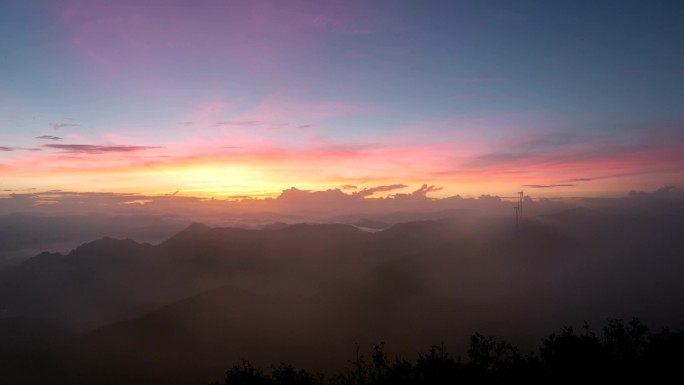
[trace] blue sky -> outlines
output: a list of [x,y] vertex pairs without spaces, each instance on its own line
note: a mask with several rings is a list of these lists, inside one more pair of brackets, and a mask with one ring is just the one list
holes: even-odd
[[[0,169],[7,189],[55,189],[113,191],[137,189],[150,194],[177,188],[199,196],[277,192],[292,185],[323,190],[343,184],[365,185],[434,183],[444,187],[440,195],[494,193],[527,184],[550,185],[573,179],[593,180],[545,190],[539,194],[605,194],[683,182],[684,115],[684,6],[677,2],[547,2],[541,1],[461,2],[200,1],[196,2],[154,1],[4,1],[0,15],[0,140]],[[203,173],[208,178],[245,178],[241,185],[196,180]],[[227,148],[241,148],[239,156],[225,153]],[[51,141],[35,137],[48,135],[62,138]]]

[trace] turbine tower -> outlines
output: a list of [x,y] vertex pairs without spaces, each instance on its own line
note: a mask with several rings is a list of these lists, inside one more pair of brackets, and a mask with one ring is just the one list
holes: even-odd
[[516,229],[518,228],[519,222],[520,213],[521,211],[521,207],[519,206],[514,206],[515,213],[515,217]]
[[[519,226],[519,224],[522,219],[522,212],[523,204],[524,190],[523,190],[513,193],[516,194],[518,199],[518,205],[513,207],[515,211],[515,216],[516,230]],[[508,196],[506,197],[502,197],[505,198],[516,198],[513,196]]]

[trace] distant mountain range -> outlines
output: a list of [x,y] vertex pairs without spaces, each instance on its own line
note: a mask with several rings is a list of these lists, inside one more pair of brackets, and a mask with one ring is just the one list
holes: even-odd
[[105,235],[116,238],[124,238],[131,237],[141,241],[158,243],[187,226],[187,221],[170,215],[129,215],[122,214],[116,215],[94,214],[58,214],[14,213],[0,215],[0,270],[19,263],[45,250],[67,252],[82,243],[87,242]]
[[[196,222],[158,245],[106,238],[81,245],[67,254],[43,253],[0,273],[0,373],[9,373],[20,383],[41,383],[49,378],[54,383],[150,383],[185,384],[210,382],[243,356],[263,365],[285,358],[291,363],[329,373],[355,354],[355,343],[365,346],[385,340],[393,353],[407,355],[441,340],[456,352],[466,346],[468,336],[475,331],[502,336],[522,346],[536,346],[538,337],[560,324],[587,320],[599,325],[606,317],[638,315],[655,325],[684,326],[684,243],[680,236],[682,217],[636,218],[605,214],[599,211],[579,209],[524,222],[516,229],[512,223],[472,220],[468,217],[400,223],[374,233],[343,224],[279,224],[259,230],[209,227]],[[42,375],[31,368],[42,364]]]

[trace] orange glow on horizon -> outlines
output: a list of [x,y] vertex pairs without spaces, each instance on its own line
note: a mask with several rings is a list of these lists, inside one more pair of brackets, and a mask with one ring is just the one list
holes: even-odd
[[172,143],[164,147],[89,146],[84,150],[77,146],[70,152],[63,151],[19,152],[7,155],[0,165],[3,173],[3,190],[50,190],[137,193],[144,195],[167,195],[177,191],[184,196],[224,199],[277,197],[283,190],[293,187],[304,190],[328,190],[351,184],[359,189],[398,184],[403,184],[409,187],[376,193],[372,198],[411,192],[426,184],[443,188],[429,193],[429,197],[496,195],[505,196],[526,186],[530,195],[542,197],[564,196],[603,195],[639,189],[654,189],[684,181],[684,160],[680,159],[684,149],[681,144],[675,143],[635,150],[630,148],[603,152],[593,148],[607,144],[576,144],[562,151],[522,154],[502,152],[498,153],[490,148],[456,146],[457,151],[447,143],[422,142],[385,144],[352,144],[323,139],[305,146],[288,146],[253,141],[233,142],[237,146],[226,146],[227,138],[210,145],[205,142]]

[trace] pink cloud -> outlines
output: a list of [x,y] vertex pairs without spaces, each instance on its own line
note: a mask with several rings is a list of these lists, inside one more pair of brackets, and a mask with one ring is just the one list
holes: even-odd
[[627,177],[650,174],[662,174],[663,170],[679,170],[679,174],[684,174],[684,138],[671,137],[669,141],[664,141],[650,129],[629,135],[615,136],[603,136],[575,134],[543,135],[535,138],[529,137],[524,140],[512,139],[507,143],[503,140],[497,146],[455,161],[451,166],[449,171],[434,171],[430,175],[456,178],[463,181],[490,180],[515,180],[520,184],[535,184],[542,185],[553,184],[580,175],[583,182],[591,182],[605,175],[623,175]]
[[[207,126],[187,128],[187,137],[182,140],[162,140],[158,143],[127,141],[125,146],[104,141],[66,139],[57,144],[52,144],[40,153],[5,152],[3,162],[9,169],[3,173],[15,178],[26,176],[71,179],[72,175],[87,174],[95,176],[110,172],[133,179],[150,180],[161,174],[165,179],[158,183],[175,183],[161,186],[172,191],[184,187],[184,179],[204,170],[219,173],[223,169],[238,169],[257,180],[281,187],[296,185],[326,186],[354,185],[363,188],[370,185],[421,184],[427,179],[445,188],[444,194],[454,193],[457,188],[488,189],[497,184],[510,186],[531,185],[545,186],[566,184],[571,178],[576,186],[560,186],[574,189],[589,185],[617,185],[616,179],[640,181],[655,175],[684,176],[684,138],[676,129],[644,130],[621,136],[601,136],[577,133],[540,134],[535,131],[500,133],[491,137],[492,126],[463,125],[476,131],[462,134],[473,140],[453,140],[460,134],[431,135],[429,130],[417,134],[404,131],[386,133],[384,137],[362,138],[355,140],[338,140],[316,126],[300,128],[298,123],[324,121],[328,117],[355,111],[357,107],[330,101],[301,102],[267,99],[253,108],[238,112],[234,103],[224,102],[209,103],[199,106],[194,113],[194,120]],[[440,191],[438,187],[426,185],[414,193],[420,195]],[[216,126],[216,121],[260,123]],[[320,107],[314,113],[297,106]],[[279,126],[289,120],[289,126]]]
[[195,6],[182,1],[139,2],[133,1],[72,0],[67,2],[60,14],[60,20],[70,33],[72,47],[100,72],[112,76],[135,67],[153,68],[192,58],[214,62],[238,65],[245,69],[275,70],[283,63],[301,56],[317,44],[325,33],[343,30],[347,25],[354,24],[362,6],[340,1],[313,2],[301,1],[203,1],[201,6]]

